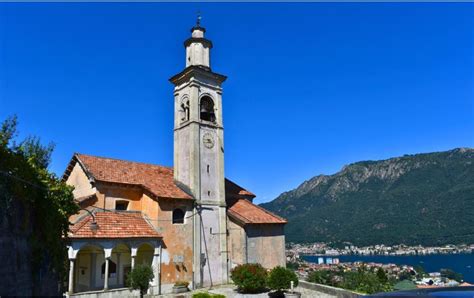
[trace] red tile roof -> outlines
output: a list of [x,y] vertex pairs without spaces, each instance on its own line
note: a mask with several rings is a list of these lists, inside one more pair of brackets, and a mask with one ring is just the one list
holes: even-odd
[[[178,187],[174,180],[173,172],[173,168],[144,163],[134,162],[116,159],[100,157],[76,153],[73,157],[65,172],[63,179],[67,179],[77,161],[78,161],[84,166],[86,173],[98,181],[116,183],[139,186],[150,192],[157,197],[180,199],[192,199],[192,197]],[[255,195],[229,180],[225,179],[226,196],[232,198],[243,196],[253,198]]]
[[288,222],[286,220],[268,211],[263,208],[256,205],[245,199],[239,199],[228,205],[228,215],[231,217],[244,224],[285,224]]
[[157,238],[161,237],[147,221],[143,217],[141,213],[137,212],[95,212],[95,218],[98,228],[95,232],[91,227],[92,216],[88,215],[83,218],[73,225],[71,227],[69,237],[73,239],[82,238],[133,238]]
[[[174,180],[173,172],[173,168],[108,158],[98,157],[76,153],[70,163],[62,179],[67,179],[67,178],[78,161],[86,172],[87,175],[98,181],[138,186],[158,197],[164,198],[185,199],[192,199],[192,197],[178,187]],[[238,221],[244,224],[285,224],[287,221],[262,208],[251,203],[248,199],[253,199],[255,195],[229,180],[225,179],[226,199],[228,202],[228,214]],[[90,198],[78,198],[79,201],[84,201]]]
[[[140,186],[154,195],[158,197],[180,199],[192,199],[192,197],[179,188],[174,182],[173,168],[155,165],[101,157],[98,157],[76,153],[74,157],[81,162],[87,172],[96,180],[106,182],[117,183]],[[66,170],[65,177],[67,177],[75,163],[69,165],[68,170]]]

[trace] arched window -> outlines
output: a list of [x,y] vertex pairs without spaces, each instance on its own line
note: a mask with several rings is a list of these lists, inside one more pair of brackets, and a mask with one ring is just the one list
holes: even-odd
[[[116,273],[116,264],[111,260],[109,260],[109,278],[111,277],[115,277]],[[105,261],[102,265],[101,270],[102,278],[104,278],[105,274]]]
[[175,224],[183,224],[184,222],[185,212],[181,209],[178,208],[173,210],[172,219],[172,223]]
[[201,98],[200,107],[200,116],[201,120],[209,121],[214,123],[216,119],[214,109],[214,104],[213,100],[209,97],[205,96]]
[[181,121],[184,121],[182,122],[189,120],[189,100],[190,99],[186,98],[182,101],[181,106],[181,111],[180,109],[181,117]]

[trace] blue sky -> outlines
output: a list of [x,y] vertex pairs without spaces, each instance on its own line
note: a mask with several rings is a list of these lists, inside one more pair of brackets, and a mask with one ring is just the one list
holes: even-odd
[[172,86],[167,79],[182,70],[185,62],[183,43],[195,21],[196,10],[201,10],[208,37],[213,41],[212,70],[228,76],[223,93],[226,176],[259,195],[256,202],[268,201],[317,174],[333,174],[346,164],[362,160],[377,160],[406,154],[446,150],[458,147],[474,147],[474,4],[420,3],[277,3],[175,3],[74,3],[66,4],[0,3],[0,120],[15,113],[19,116],[21,137],[31,134],[40,136],[43,141],[56,143],[51,169],[61,175],[74,152],[166,165],[172,165],[173,139],[173,107]]

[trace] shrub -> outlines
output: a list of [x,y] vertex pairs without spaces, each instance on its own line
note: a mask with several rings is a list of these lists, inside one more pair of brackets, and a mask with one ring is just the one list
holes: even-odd
[[129,273],[127,282],[130,286],[132,288],[138,290],[140,290],[140,297],[143,297],[144,293],[145,295],[147,291],[148,290],[150,281],[154,278],[152,267],[146,264],[142,264],[144,265],[138,265]]
[[286,266],[288,269],[297,270],[299,269],[299,263],[297,262],[288,262],[287,261]]
[[238,266],[231,271],[231,278],[233,282],[237,285],[239,291],[243,293],[256,293],[261,292],[265,290],[266,284],[267,273],[265,269],[259,264],[243,264]]
[[327,285],[334,286],[336,285],[335,278],[336,273],[332,271],[328,270],[319,270],[310,273],[307,279],[309,282]]
[[297,276],[294,271],[283,267],[278,266],[270,271],[267,281],[267,284],[271,289],[279,291],[291,288],[291,281],[293,281],[295,288],[298,284],[298,280]]

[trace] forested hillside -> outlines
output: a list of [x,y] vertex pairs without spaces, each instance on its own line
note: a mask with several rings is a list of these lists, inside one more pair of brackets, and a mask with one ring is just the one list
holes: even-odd
[[443,152],[411,155],[379,161],[364,161],[350,164],[334,175],[319,175],[301,184],[298,188],[284,193],[274,200],[261,206],[289,219],[286,229],[287,241],[298,242],[332,242],[341,243],[346,241],[357,245],[386,244],[414,244],[431,245],[451,243],[474,243],[474,149],[461,148]]

